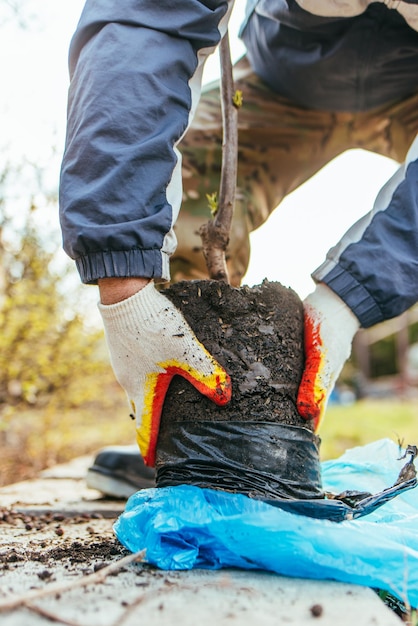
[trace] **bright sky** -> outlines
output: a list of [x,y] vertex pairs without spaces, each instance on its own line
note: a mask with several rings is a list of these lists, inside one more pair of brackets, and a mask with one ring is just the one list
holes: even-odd
[[[3,61],[0,67],[0,82],[2,86],[0,98],[0,148],[7,148],[8,154],[17,159],[23,156],[41,165],[51,163],[51,146],[56,147],[57,155],[50,168],[49,183],[53,188],[58,182],[59,163],[64,144],[66,99],[68,85],[67,56],[69,42],[85,0],[25,0],[26,13],[35,16],[34,20],[27,20],[29,26],[24,30],[17,28],[14,20],[3,23],[8,11],[0,4],[0,50]],[[322,261],[328,249],[336,243],[348,227],[371,208],[377,191],[396,169],[396,165],[388,159],[360,151],[349,151],[323,168],[321,172],[286,198],[264,226],[252,234],[252,253],[250,267],[244,282],[251,285],[261,282],[265,277],[291,287],[303,297],[314,287],[309,275]],[[235,37],[244,12],[245,3],[241,0],[236,6],[230,27],[234,58],[242,54],[243,46]],[[215,56],[208,61],[205,76],[207,81],[218,74],[218,62]],[[5,159],[5,151],[0,151],[0,160]],[[51,219],[59,222],[55,213]]]

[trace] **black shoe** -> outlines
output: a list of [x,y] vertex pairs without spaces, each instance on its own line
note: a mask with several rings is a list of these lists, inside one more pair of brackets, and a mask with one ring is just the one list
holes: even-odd
[[137,446],[115,446],[102,449],[97,455],[92,466],[88,470],[86,478],[86,482],[88,487],[98,490],[107,496],[111,496],[117,498],[127,498],[140,489],[155,487],[155,470],[146,466],[145,465]]

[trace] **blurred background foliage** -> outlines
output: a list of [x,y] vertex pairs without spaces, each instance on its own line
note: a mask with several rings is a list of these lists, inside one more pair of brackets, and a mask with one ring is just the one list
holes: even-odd
[[[84,300],[85,292],[97,289],[79,285],[72,265],[62,257],[57,221],[48,224],[47,218],[57,199],[44,194],[37,187],[42,184],[42,173],[33,168],[32,184],[22,193],[18,185],[23,168],[9,168],[0,175],[0,473],[0,485],[32,476],[40,469],[91,451],[105,444],[131,442],[134,437],[134,427],[127,417],[124,394],[115,381],[109,363],[102,330],[95,317],[95,302],[89,297]],[[36,195],[38,206],[31,197],[30,190]]]

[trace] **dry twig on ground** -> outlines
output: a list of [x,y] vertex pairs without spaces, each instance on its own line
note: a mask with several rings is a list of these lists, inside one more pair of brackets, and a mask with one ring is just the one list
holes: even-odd
[[58,595],[82,587],[103,583],[108,576],[113,574],[130,563],[135,562],[143,562],[145,555],[145,549],[141,551],[131,554],[116,561],[92,574],[82,577],[70,582],[61,582],[54,584],[49,584],[41,589],[37,589],[21,595],[4,600],[0,602],[0,613],[11,611],[20,607],[24,607],[36,611],[37,607],[32,602],[53,595]]

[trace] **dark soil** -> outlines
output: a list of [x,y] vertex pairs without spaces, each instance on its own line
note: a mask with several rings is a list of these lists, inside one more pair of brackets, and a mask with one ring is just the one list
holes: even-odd
[[174,378],[168,391],[163,411],[157,450],[157,483],[159,487],[185,483],[244,493],[253,497],[280,498],[321,497],[318,440],[312,433],[312,425],[300,417],[296,408],[296,396],[303,368],[303,305],[296,293],[278,283],[265,281],[260,286],[235,288],[221,282],[205,280],[180,282],[165,290],[165,294],[183,314],[198,338],[231,376],[232,400],[221,408],[204,397],[180,376]]
[[231,402],[225,407],[218,407],[202,396],[179,376],[175,378],[168,392],[166,403],[171,409],[164,414],[171,421],[184,420],[185,406],[190,420],[199,421],[204,419],[220,421],[248,421],[250,415],[264,421],[296,425],[310,428],[310,424],[300,417],[296,409],[296,395],[303,368],[303,314],[302,303],[294,291],[275,282],[267,282],[255,287],[232,288],[224,283],[215,281],[189,281],[176,284],[163,292],[181,311],[199,339],[231,376],[233,391]]

